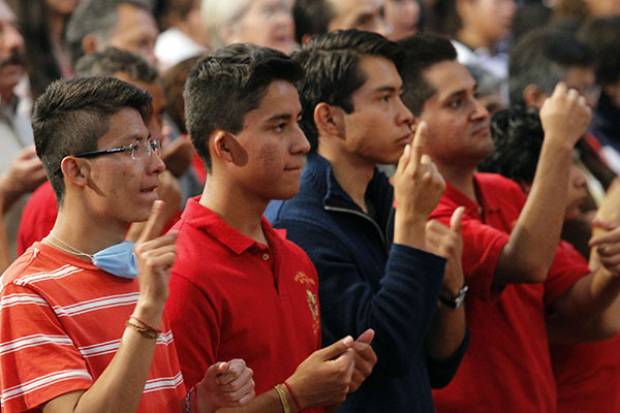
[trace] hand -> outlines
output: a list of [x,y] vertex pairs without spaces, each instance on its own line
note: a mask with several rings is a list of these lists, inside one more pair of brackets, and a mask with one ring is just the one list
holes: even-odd
[[396,199],[398,204],[398,210],[418,217],[425,222],[438,203],[445,189],[445,181],[428,155],[423,155],[427,134],[427,126],[425,122],[421,122],[417,128],[411,145],[407,145],[398,163],[397,169],[393,179]]
[[178,179],[168,170],[164,170],[159,176],[159,184],[157,190],[160,199],[165,202],[164,214],[167,222],[178,214],[181,204],[182,190]]
[[462,252],[463,248],[462,237],[462,219],[465,209],[464,207],[459,207],[452,214],[449,228],[437,221],[433,220],[429,221],[426,226],[426,240],[429,250],[437,255],[446,258],[447,262],[442,285],[443,290],[450,296],[456,296],[464,283],[464,277],[462,269]]
[[370,345],[375,335],[374,330],[368,329],[359,336],[353,344],[354,353],[355,369],[354,369],[349,392],[351,393],[357,390],[370,374],[377,362],[377,357],[374,351]]
[[214,412],[221,408],[230,407],[237,407],[245,405],[255,397],[255,386],[252,369],[246,366],[245,361],[241,359],[234,359],[228,362],[222,362],[211,365],[202,381],[196,386],[196,396],[198,400],[199,411],[202,413],[209,413]]
[[556,85],[553,95],[546,99],[541,109],[540,114],[542,125],[545,132],[545,142],[549,141],[557,144],[566,145],[572,148],[583,135],[590,123],[592,115],[590,107],[587,105],[585,97],[581,96],[575,89],[568,90],[566,85],[562,81]]
[[46,173],[40,160],[36,154],[35,146],[29,146],[21,151],[12,163],[6,174],[2,177],[1,188],[3,197],[12,198],[17,198],[23,194],[31,192],[46,180]]
[[170,171],[177,178],[185,174],[185,173],[190,166],[194,155],[194,150],[190,139],[186,136],[181,136],[171,142],[163,148],[162,159],[166,165],[166,170]]
[[312,407],[336,405],[343,402],[350,390],[355,364],[355,352],[353,348],[354,340],[349,336],[325,348],[316,351],[300,364],[294,374],[286,380],[291,389],[298,399],[301,409]]
[[598,256],[598,262],[614,276],[620,276],[620,226],[616,226],[608,222],[604,222],[600,220],[595,220],[593,224],[595,227],[606,230],[606,232],[602,234],[593,236],[589,243],[590,247],[594,248]]
[[140,295],[134,315],[152,326],[159,325],[164,305],[168,295],[168,283],[170,276],[170,272],[175,260],[176,252],[175,245],[177,234],[174,232],[164,236],[160,236],[166,222],[164,215],[164,202],[158,199],[153,205],[151,213],[143,231],[136,244],[134,252],[136,257],[139,272],[140,290]]

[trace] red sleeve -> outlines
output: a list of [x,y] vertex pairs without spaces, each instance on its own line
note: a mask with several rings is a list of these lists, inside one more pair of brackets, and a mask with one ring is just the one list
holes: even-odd
[[184,379],[189,390],[202,380],[209,366],[217,361],[218,348],[220,340],[220,322],[216,307],[200,289],[177,272],[173,271],[169,286],[170,293],[165,308],[167,318],[171,325]]
[[55,196],[52,188],[50,182],[45,182],[34,192],[24,208],[20,222],[17,238],[17,256],[23,254],[31,245],[47,236],[53,227],[57,216],[57,205]]
[[572,286],[579,279],[589,274],[589,269],[588,264],[578,251],[570,244],[562,240],[557,249],[546,280],[544,284],[545,289],[544,298],[546,307],[551,304]]
[[93,381],[85,362],[46,301],[42,297],[26,287],[10,284],[4,287],[0,295],[0,387],[2,402],[2,411],[6,413],[21,412],[33,409],[59,396],[72,391],[89,389]]

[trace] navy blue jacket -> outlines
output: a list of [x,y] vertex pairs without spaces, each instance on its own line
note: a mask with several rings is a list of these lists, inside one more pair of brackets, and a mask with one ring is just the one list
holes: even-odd
[[347,335],[357,336],[368,328],[373,328],[376,333],[373,345],[379,361],[372,374],[357,392],[350,395],[339,411],[348,412],[433,413],[431,386],[438,387],[446,385],[455,373],[464,352],[465,344],[448,360],[437,362],[427,357],[425,341],[436,306],[445,264],[443,258],[409,247],[391,243],[393,189],[383,173],[376,171],[367,189],[366,199],[372,214],[365,214],[341,188],[333,175],[329,162],[317,154],[311,154],[302,175],[300,193],[291,200],[270,202],[265,214],[275,227],[286,228],[288,238],[300,245],[308,254],[317,268],[319,276],[319,296],[321,307],[323,342],[327,345]]

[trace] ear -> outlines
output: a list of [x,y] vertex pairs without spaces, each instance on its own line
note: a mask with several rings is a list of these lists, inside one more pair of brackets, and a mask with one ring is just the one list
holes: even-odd
[[537,85],[529,84],[523,91],[522,98],[523,96],[523,101],[527,107],[534,107],[540,109],[542,106],[547,96]]
[[68,156],[61,161],[61,170],[63,174],[65,182],[65,187],[69,186],[68,184],[79,187],[85,187],[88,185],[90,174],[90,166],[88,162],[84,162],[74,157]]
[[84,54],[88,54],[96,52],[98,48],[98,42],[95,36],[91,35],[86,35],[82,40],[82,49],[84,53]]
[[212,134],[209,140],[211,143],[211,152],[212,158],[216,157],[224,161],[235,165],[241,167],[245,166],[248,162],[248,156],[247,152],[234,136],[227,132],[220,130],[215,130]]
[[320,135],[326,135],[335,136],[343,138],[345,137],[346,131],[344,119],[344,112],[341,108],[327,104],[328,103],[320,102],[315,108],[313,116],[315,124]]

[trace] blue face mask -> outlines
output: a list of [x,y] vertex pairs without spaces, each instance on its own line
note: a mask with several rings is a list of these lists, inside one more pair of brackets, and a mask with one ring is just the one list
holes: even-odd
[[133,279],[137,277],[138,273],[136,259],[134,253],[134,243],[129,241],[125,241],[118,244],[113,245],[98,252],[92,255],[91,259],[94,265],[100,269],[114,275],[122,278]]

